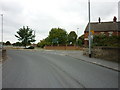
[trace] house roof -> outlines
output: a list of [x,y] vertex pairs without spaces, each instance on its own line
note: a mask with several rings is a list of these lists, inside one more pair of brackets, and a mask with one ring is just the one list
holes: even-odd
[[[107,31],[117,31],[115,30],[120,31],[120,22],[100,22],[102,23],[96,22],[92,22],[91,25],[91,30],[98,31],[104,31],[102,32]],[[85,31],[89,31],[89,24],[88,24],[85,30]]]

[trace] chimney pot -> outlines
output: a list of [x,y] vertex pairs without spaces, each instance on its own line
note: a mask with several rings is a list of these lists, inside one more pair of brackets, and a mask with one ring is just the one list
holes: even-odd
[[100,23],[101,23],[101,19],[100,16],[98,20],[99,22]]
[[116,16],[114,16],[113,21],[114,22],[118,21],[117,20]]

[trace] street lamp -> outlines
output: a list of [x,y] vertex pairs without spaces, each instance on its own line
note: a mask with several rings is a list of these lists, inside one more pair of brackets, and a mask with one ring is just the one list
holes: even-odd
[[2,49],[3,51],[3,14],[1,14],[1,35],[2,33],[1,37]]
[[77,35],[76,42],[76,46],[78,46],[78,41],[77,43],[78,36],[78,32],[79,28],[77,28]]
[[90,29],[91,31],[90,19],[91,19],[90,16],[90,0],[88,0],[88,10],[89,14],[88,12],[89,16],[89,56],[91,59],[91,34]]
[[[35,36],[35,33],[36,33],[34,29],[34,35]],[[34,37],[34,39],[36,38]]]
[[79,28],[77,28],[77,38],[78,36],[78,32]]
[[[35,31],[35,30],[33,30],[34,32],[34,37],[36,32]],[[35,45],[35,42],[33,42],[33,45]],[[35,41],[35,36],[34,39]]]

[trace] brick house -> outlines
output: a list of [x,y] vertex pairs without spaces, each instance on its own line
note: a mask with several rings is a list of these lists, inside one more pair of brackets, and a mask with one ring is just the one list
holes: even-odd
[[[120,35],[120,20],[119,22],[115,22],[117,21],[113,19],[115,21],[107,22],[100,22],[100,19],[99,22],[93,22],[90,24],[91,26],[91,30],[95,31],[94,32],[94,35],[103,34],[109,36],[116,35]],[[88,45],[88,40],[89,30],[89,24],[88,24],[84,32],[84,44],[85,46]]]

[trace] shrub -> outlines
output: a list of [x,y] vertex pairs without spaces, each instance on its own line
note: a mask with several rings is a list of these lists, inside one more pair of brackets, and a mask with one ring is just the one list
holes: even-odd
[[120,45],[119,44],[120,40],[120,36],[113,36],[99,35],[95,35],[93,39],[93,41],[92,45],[95,46],[108,46],[119,47]]

